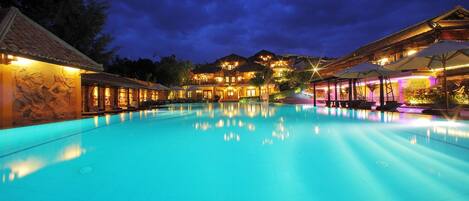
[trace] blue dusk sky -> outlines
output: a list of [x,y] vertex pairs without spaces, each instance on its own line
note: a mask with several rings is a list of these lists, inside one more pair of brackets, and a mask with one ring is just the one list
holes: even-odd
[[339,57],[352,51],[361,46],[409,26],[438,15],[459,5],[469,8],[469,1],[455,0],[336,0],[227,0],[223,1],[203,0],[112,0],[110,4],[109,15],[105,30],[115,36],[112,46],[119,48],[118,54],[125,57],[136,58],[150,58],[157,59],[162,56],[174,54],[179,58],[191,60],[197,63],[210,62],[217,58],[232,53],[249,56],[261,49],[265,49],[281,54],[296,54],[318,56]]

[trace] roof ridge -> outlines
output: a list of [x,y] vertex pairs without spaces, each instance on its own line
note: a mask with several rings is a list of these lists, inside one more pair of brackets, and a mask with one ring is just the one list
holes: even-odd
[[[435,17],[430,18],[412,25],[408,26],[401,30],[396,32],[394,32],[378,39],[364,45],[358,48],[354,51],[352,52],[355,52],[363,48],[385,39],[393,36],[406,31],[423,24],[427,24],[430,22],[436,22],[460,9],[466,11],[463,7],[458,5],[458,6]],[[433,29],[431,26],[429,27]]]
[[361,46],[355,49],[351,52],[341,57],[340,57],[335,61],[324,66],[324,67],[328,67],[339,63],[354,55],[359,51],[364,49],[370,46],[386,39],[404,32],[416,27],[420,25],[427,24],[431,29],[435,28],[431,27],[429,23],[434,22],[433,23],[441,20],[442,19],[459,10],[461,10],[465,12],[468,12],[465,8],[459,5],[458,5],[454,7],[454,8],[439,15],[425,20],[406,27],[400,31],[394,32],[378,39]]
[[10,29],[11,25],[12,25],[17,14],[19,12],[17,8],[13,7],[9,7],[11,8],[5,8],[5,10],[8,10],[0,24],[0,40],[1,42]]
[[18,14],[20,15],[34,26],[45,32],[46,34],[54,39],[55,39],[61,44],[68,48],[90,62],[98,66],[102,67],[104,65],[98,63],[87,56],[77,49],[66,42],[62,39],[57,36],[31,19],[27,16],[22,13],[15,7],[11,7],[10,9],[12,9],[16,10],[16,17]]

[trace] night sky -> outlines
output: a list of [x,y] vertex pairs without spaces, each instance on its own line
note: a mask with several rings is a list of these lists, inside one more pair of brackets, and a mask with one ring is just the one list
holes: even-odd
[[459,5],[469,8],[469,1],[455,0],[422,0],[418,1],[402,0],[390,0],[386,1],[374,0],[315,0],[228,0],[224,1],[200,0],[112,0],[108,21],[105,31],[111,33],[115,38],[112,45],[119,48],[118,55],[134,58],[150,58],[157,59],[161,56],[174,54],[179,58],[192,60],[197,63],[211,62],[215,59],[230,53],[235,53],[245,56],[249,56],[261,49],[265,49],[281,54],[300,54],[304,55],[338,57],[348,53],[361,46],[404,28],[440,14]]

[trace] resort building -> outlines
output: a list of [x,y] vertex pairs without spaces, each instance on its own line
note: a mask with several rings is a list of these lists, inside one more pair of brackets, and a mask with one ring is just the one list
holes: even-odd
[[[201,99],[227,101],[237,101],[242,98],[259,97],[266,99],[268,95],[279,91],[278,86],[274,85],[274,80],[281,81],[291,72],[297,70],[304,70],[305,66],[310,64],[306,61],[310,57],[292,56],[280,56],[266,50],[262,50],[248,58],[239,55],[233,54],[220,58],[213,63],[201,66],[193,70],[192,85],[185,86],[187,99]],[[267,68],[272,71],[271,80],[266,80],[259,86],[254,85],[249,81],[258,73]],[[321,59],[314,58],[316,61]]]
[[77,118],[81,117],[81,73],[91,71],[102,71],[103,67],[30,19],[15,8],[0,9],[0,124],[0,128],[12,127]]
[[[344,79],[336,77],[337,73],[345,69],[350,68],[359,64],[368,63],[377,64],[386,68],[386,65],[417,53],[430,45],[440,41],[469,41],[469,12],[464,8],[459,6],[451,10],[440,15],[411,26],[361,47],[351,53],[332,62],[320,69],[316,80],[310,90],[314,90],[317,97],[317,102],[324,103],[330,106],[336,101],[345,101],[351,99],[355,100],[359,99],[371,102],[379,100],[378,86],[380,81],[378,77],[363,79]],[[408,105],[421,105],[430,104],[431,100],[425,95],[433,88],[441,87],[443,75],[443,69],[430,69],[423,66],[419,69],[394,72],[384,78],[384,94],[386,97],[386,101],[394,101]],[[457,85],[469,79],[469,63],[460,65],[447,67],[446,73],[448,81]],[[455,101],[459,104],[469,104],[469,99],[466,94],[461,94],[460,98],[455,94]],[[350,85],[353,90],[349,90]]]
[[157,83],[143,81],[135,79],[127,78],[112,74],[100,72],[102,73],[88,73],[82,74],[82,110],[84,115],[91,115],[103,113],[108,113],[119,112],[138,109],[144,107],[146,108],[151,105],[150,102],[166,101],[169,88]]
[[159,101],[166,101],[169,89],[163,85],[122,77],[115,75],[101,72],[103,67],[24,15],[17,8],[0,9],[0,128],[5,128],[80,118],[84,115],[131,110],[153,106]]

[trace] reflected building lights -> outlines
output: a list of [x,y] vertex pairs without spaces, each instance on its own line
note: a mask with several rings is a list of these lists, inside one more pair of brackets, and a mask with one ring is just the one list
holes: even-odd
[[319,126],[315,126],[314,128],[314,132],[316,135],[320,135],[319,134],[320,131]]
[[126,118],[126,113],[120,113],[120,122],[125,122]]
[[220,119],[221,120],[218,120],[217,124],[216,122],[216,127],[219,128],[225,127],[224,126],[224,121]]
[[262,145],[272,145],[274,143],[272,139],[269,139],[267,138],[262,141]]
[[99,117],[98,116],[94,116],[94,123],[95,127],[99,127]]
[[255,128],[254,124],[249,123],[247,126],[248,130],[251,131],[255,131],[256,130],[256,126]]
[[71,145],[65,148],[61,157],[60,157],[62,161],[65,161],[74,159],[80,157],[86,151],[78,144],[73,144],[75,145]]
[[232,132],[231,132],[227,134],[225,132],[224,137],[224,141],[228,141],[226,142],[232,141],[236,141],[236,142],[240,141],[240,135],[236,134],[235,134]]
[[411,137],[410,140],[410,144],[417,144],[417,138],[415,135]]
[[112,116],[108,114],[106,115],[105,116],[105,121],[106,125],[110,125],[111,120],[110,122],[111,117]]

